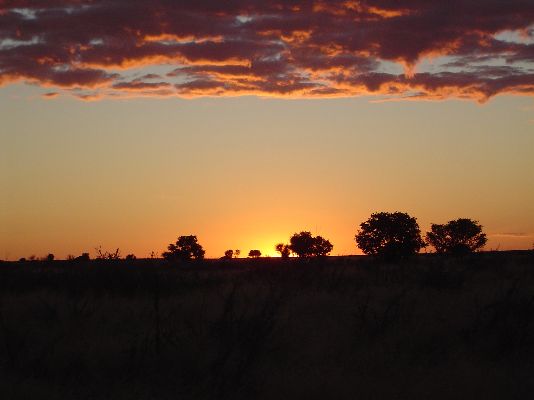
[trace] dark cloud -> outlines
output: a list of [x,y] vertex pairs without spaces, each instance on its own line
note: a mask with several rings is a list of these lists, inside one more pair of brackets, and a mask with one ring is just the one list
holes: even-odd
[[[281,96],[319,97],[382,94],[402,97],[439,99],[449,97],[469,98],[483,101],[501,93],[534,95],[534,45],[532,41],[534,21],[534,0],[457,0],[439,1],[417,0],[164,0],[0,0],[0,85],[18,80],[75,91],[77,96],[92,99],[125,95],[171,95],[186,96],[251,94]],[[423,57],[444,61],[430,70],[418,70]],[[162,75],[148,71],[129,73],[153,66],[166,68]],[[523,39],[505,39],[507,32],[514,32]],[[395,65],[403,67],[404,73],[391,66]]]
[[151,73],[149,74],[142,75],[140,78],[137,79],[142,80],[146,80],[159,79],[163,79],[162,75]]
[[50,99],[55,98],[59,96],[59,93],[57,92],[47,92],[42,95],[43,98],[47,98]]
[[171,86],[168,82],[148,82],[138,79],[140,80],[136,80],[125,82],[119,82],[112,85],[112,89],[123,90],[146,90],[168,88]]

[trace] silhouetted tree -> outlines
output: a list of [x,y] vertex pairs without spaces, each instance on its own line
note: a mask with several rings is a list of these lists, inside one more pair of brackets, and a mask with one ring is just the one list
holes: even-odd
[[54,254],[51,253],[47,255],[46,260],[46,261],[50,262],[54,260],[55,257]]
[[191,259],[200,260],[204,258],[205,252],[203,248],[198,242],[196,235],[190,235],[188,236],[180,236],[175,244],[170,243],[168,247],[168,251],[161,254],[167,260],[171,261],[178,260],[182,260],[186,261]]
[[482,248],[486,244],[487,240],[486,234],[482,232],[482,227],[478,222],[467,218],[460,218],[444,224],[431,224],[431,231],[426,233],[426,241],[435,248],[437,253],[462,254],[470,253]]
[[314,239],[313,255],[319,257],[323,256],[327,256],[332,250],[333,246],[329,241],[325,239],[320,236],[316,236]]
[[360,229],[354,237],[358,246],[365,254],[372,255],[377,255],[390,260],[402,259],[419,252],[421,248],[426,245],[422,239],[419,227],[415,218],[410,216],[406,213],[398,212],[391,213],[387,212],[372,213],[368,220],[360,224]]
[[133,254],[128,254],[125,258],[125,260],[136,260],[136,256]]
[[257,258],[261,257],[261,251],[259,250],[250,250],[248,256],[253,258]]
[[314,237],[309,231],[302,231],[302,232],[294,234],[290,239],[289,249],[300,257],[307,257],[326,256],[332,251],[333,245],[327,240],[320,236]]
[[238,258],[240,254],[240,250],[238,249],[237,248],[234,252],[235,257]]
[[285,258],[289,258],[291,251],[289,245],[283,243],[279,243],[275,245],[275,247],[276,251],[280,253],[281,257],[285,259]]
[[308,257],[312,256],[313,249],[314,243],[314,238],[310,232],[304,231],[299,233],[295,233],[290,239],[290,243],[289,247],[292,252],[296,254],[300,257]]
[[234,251],[230,249],[225,251],[224,256],[223,258],[228,259],[232,259],[234,254]]

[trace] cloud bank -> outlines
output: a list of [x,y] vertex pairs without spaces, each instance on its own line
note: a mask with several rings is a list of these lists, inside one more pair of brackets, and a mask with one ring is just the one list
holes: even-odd
[[378,95],[388,98],[426,99],[462,98],[484,101],[498,94],[534,95],[534,1],[530,0],[320,0],[225,0],[0,0],[0,85],[21,81],[47,88],[49,98],[56,97],[56,92],[68,93],[83,99],[116,98],[138,96],[178,96],[182,97],[250,95],[303,98]]

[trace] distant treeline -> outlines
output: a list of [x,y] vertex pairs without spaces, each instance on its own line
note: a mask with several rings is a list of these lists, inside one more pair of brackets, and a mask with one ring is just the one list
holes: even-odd
[[[478,221],[467,218],[459,218],[443,224],[431,224],[431,228],[423,237],[416,219],[405,212],[376,212],[363,222],[354,237],[357,246],[365,255],[372,255],[384,260],[399,260],[407,258],[417,253],[423,248],[431,246],[435,249],[436,253],[460,255],[474,252],[483,248],[487,241],[487,237]],[[329,256],[333,249],[333,244],[327,239],[320,236],[314,236],[308,231],[302,231],[292,235],[287,243],[277,243],[274,248],[282,258],[288,258],[292,255],[302,258],[319,257]],[[168,244],[167,251],[160,254],[164,259],[172,262],[198,260],[204,259],[205,252],[196,235],[178,236],[175,243]],[[118,260],[122,259],[119,248],[114,251],[104,251],[99,246],[96,250],[96,260]],[[223,259],[231,259],[239,257],[241,253],[239,249],[230,249],[225,251]],[[90,259],[89,253],[83,253],[79,256],[68,256],[67,260],[76,261],[86,261]],[[38,258],[32,256],[27,260],[53,261],[55,256],[49,253],[46,257]],[[252,249],[247,256],[251,258],[258,258],[262,256],[261,250]],[[137,259],[134,254],[128,254],[123,259],[130,260]],[[156,254],[152,251],[151,258],[157,258]],[[18,261],[27,261],[25,257]]]

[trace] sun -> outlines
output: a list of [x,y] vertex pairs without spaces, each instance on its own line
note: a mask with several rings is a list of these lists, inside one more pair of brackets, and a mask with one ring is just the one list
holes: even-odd
[[261,254],[261,257],[280,257],[280,255],[275,249],[275,244],[279,243],[284,241],[279,237],[268,235],[251,239],[245,248],[241,249],[241,253],[240,257],[247,257],[250,250],[260,250]]

